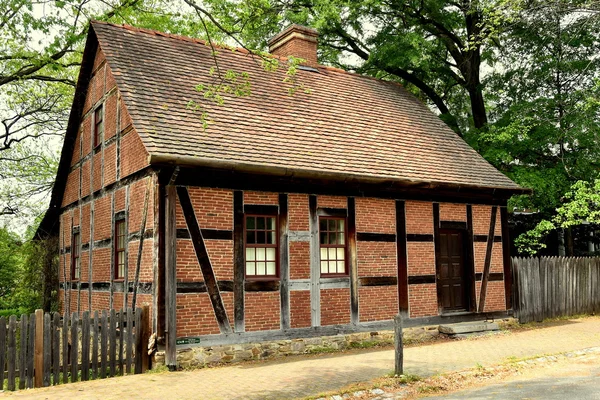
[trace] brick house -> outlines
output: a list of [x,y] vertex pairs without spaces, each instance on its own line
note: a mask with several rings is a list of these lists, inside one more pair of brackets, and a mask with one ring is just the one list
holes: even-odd
[[[317,32],[293,25],[269,41],[271,53],[283,62],[291,55],[306,59],[292,82],[285,80],[286,67],[267,72],[257,56],[243,50],[219,49],[214,55],[203,41],[136,28],[96,22],[91,23],[51,204],[38,233],[60,237],[60,298],[63,309],[73,311],[117,309],[143,303],[151,304],[154,330],[167,346],[167,364],[172,363],[177,339],[181,343],[230,343],[386,329],[398,312],[412,325],[487,315],[505,315],[511,310],[511,282],[506,203],[510,195],[527,192],[490,165],[402,86],[317,64]],[[216,63],[220,69],[249,73],[251,88],[250,96],[224,95],[223,105],[204,100],[194,86],[216,82],[208,71]],[[199,100],[210,121],[205,127],[200,113],[188,105]],[[290,86],[302,88],[290,96]]]

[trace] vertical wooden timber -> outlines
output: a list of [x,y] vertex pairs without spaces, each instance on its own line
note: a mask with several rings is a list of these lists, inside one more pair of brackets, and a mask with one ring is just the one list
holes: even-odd
[[[109,309],[114,309],[114,290],[115,268],[116,261],[115,258],[115,254],[117,242],[115,237],[115,240],[111,240],[111,251],[109,273],[110,288],[109,303]],[[115,231],[115,191],[111,195],[111,237],[114,237]]]
[[123,308],[127,309],[128,305],[129,285],[129,261],[128,263],[129,255],[129,228],[130,206],[130,185],[127,185],[125,191],[125,231],[126,233],[125,238],[124,261],[124,265],[123,300]]
[[166,319],[165,330],[166,339],[165,358],[165,365],[172,371],[176,370],[177,363],[176,360],[176,243],[176,203],[177,199],[176,188],[172,185],[167,185],[166,190],[165,215],[165,283],[165,315]]
[[319,253],[318,219],[317,212],[317,197],[314,195],[309,195],[309,219],[310,241],[310,278],[311,282],[310,289],[311,317],[311,323],[312,327],[321,325],[320,316],[321,318],[320,297],[320,276]]
[[433,203],[432,207],[433,215],[434,246],[435,259],[436,281],[436,288],[438,307],[438,313],[442,315],[443,309],[442,297],[439,285],[437,285],[437,278],[440,272],[440,238],[439,236],[440,220],[439,203]]
[[398,279],[398,307],[399,315],[404,318],[408,318],[409,316],[408,278],[407,261],[406,223],[405,201],[396,200],[396,239],[397,257]]
[[474,244],[473,221],[472,205],[466,205],[467,227],[467,242],[465,247],[467,252],[466,256],[466,260],[468,264],[464,266],[468,268],[470,280],[469,306],[469,310],[473,311],[477,309],[476,296],[476,284],[475,286],[476,279],[474,252]]
[[494,239],[496,218],[497,212],[497,207],[493,206],[491,210],[490,228],[487,240],[487,244],[481,288],[480,295],[480,299],[478,308],[478,312],[481,313],[484,311],[486,297],[487,291],[487,284],[488,284],[491,266],[491,261]]
[[139,279],[141,268],[142,259],[144,242],[148,212],[149,201],[151,185],[152,181],[152,177],[147,177],[147,181],[142,219],[140,226],[140,237],[139,241],[134,282],[133,288],[132,303],[132,307],[135,311],[136,305],[137,295],[137,291],[139,283]]
[[157,336],[162,336],[162,330],[158,330],[165,324],[159,323],[159,318],[163,315],[159,308],[161,300],[164,308],[164,298],[161,297],[161,289],[163,286],[163,282],[160,271],[161,259],[160,245],[161,229],[161,224],[160,222],[162,217],[161,210],[162,197],[160,195],[160,183],[158,178],[158,174],[153,174],[153,211],[153,253],[153,284],[152,288],[153,292],[152,301],[152,320],[151,331],[157,333]]
[[158,229],[154,232],[155,242],[155,246],[159,247],[155,251],[159,259],[155,260],[157,271],[155,274],[158,278],[154,283],[156,308],[152,308],[156,326],[155,331],[158,337],[164,337],[166,326],[166,292],[165,277],[166,268],[165,245],[166,241],[165,224],[166,220],[165,216],[166,210],[165,205],[166,194],[165,185],[161,175],[157,175],[156,197],[155,210],[157,210],[157,214],[155,214],[155,228]]
[[233,191],[233,218],[234,262],[234,326],[235,332],[245,332],[244,296],[245,272],[244,258],[244,212],[243,191]]
[[507,207],[501,207],[500,209],[502,242],[503,264],[504,279],[505,291],[506,309],[509,310],[513,308],[513,284],[510,255],[510,244],[508,220],[508,216]]
[[288,230],[288,194],[279,194],[279,258],[280,280],[280,302],[281,306],[280,315],[280,326],[282,330],[290,329],[290,304],[289,281],[290,274],[289,265],[289,253]]
[[[357,251],[356,236],[356,206],[354,197],[348,197],[347,202],[348,218],[347,225],[348,241],[347,245],[348,257],[347,255],[350,279],[350,298],[351,324],[359,324],[359,304],[358,281]],[[317,245],[319,245],[318,230],[317,231]]]
[[205,244],[200,227],[196,218],[191,200],[186,186],[178,186],[176,190],[186,223],[192,242],[195,252],[213,308],[221,333],[231,333],[232,331],[229,320],[218,286],[217,281]]
[[[88,255],[89,256],[88,269],[88,310],[92,310],[92,295],[93,273],[93,246],[94,224],[94,201],[91,201],[90,204],[90,217],[89,215],[90,221]],[[114,198],[114,194],[111,194],[111,197]],[[113,215],[112,210],[111,211],[111,215]],[[112,233],[115,230],[111,230]],[[111,261],[111,267],[113,264]],[[111,260],[112,262],[112,255]]]

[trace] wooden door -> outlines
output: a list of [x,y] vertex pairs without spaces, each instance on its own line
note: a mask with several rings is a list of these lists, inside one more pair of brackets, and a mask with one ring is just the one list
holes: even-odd
[[470,294],[469,280],[466,274],[463,237],[465,236],[463,232],[458,230],[440,230],[439,235],[439,258],[437,276],[438,293],[443,311],[465,311],[469,309],[469,292]]

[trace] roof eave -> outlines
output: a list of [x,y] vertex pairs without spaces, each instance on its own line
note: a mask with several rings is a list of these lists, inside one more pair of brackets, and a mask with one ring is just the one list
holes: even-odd
[[408,189],[412,188],[427,189],[444,189],[458,192],[465,191],[481,192],[500,198],[508,198],[513,195],[526,194],[531,194],[533,190],[520,187],[499,187],[419,180],[400,178],[394,178],[354,174],[350,173],[331,172],[279,166],[254,164],[228,160],[219,160],[193,156],[156,153],[151,153],[149,160],[150,164],[168,164],[173,165],[203,167],[273,176],[295,178],[329,179],[337,181],[364,183],[395,185],[399,188]]

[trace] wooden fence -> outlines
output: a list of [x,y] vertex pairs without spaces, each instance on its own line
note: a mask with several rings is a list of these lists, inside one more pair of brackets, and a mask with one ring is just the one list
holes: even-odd
[[71,382],[110,377],[117,375],[145,372],[149,365],[147,347],[150,330],[148,306],[141,308],[118,311],[87,312],[60,315],[59,313],[50,314],[37,310],[35,314],[21,316],[19,320],[13,315],[7,321],[5,317],[0,317],[0,389],[12,390],[61,384]]
[[520,323],[524,323],[563,316],[571,316],[581,314],[590,314],[600,312],[600,258],[541,257],[543,258],[513,258],[514,307]]

